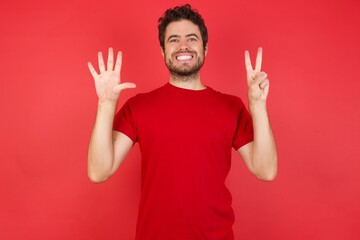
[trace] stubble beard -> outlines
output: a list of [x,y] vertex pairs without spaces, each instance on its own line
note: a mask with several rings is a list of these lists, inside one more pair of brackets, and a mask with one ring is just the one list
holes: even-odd
[[165,61],[167,67],[170,72],[170,75],[173,77],[177,78],[181,78],[185,80],[190,79],[197,76],[204,63],[205,58],[204,54],[202,58],[201,58],[197,57],[197,53],[193,56],[198,58],[197,59],[196,63],[192,66],[187,65],[183,66],[175,66],[174,63],[173,58],[171,58]]

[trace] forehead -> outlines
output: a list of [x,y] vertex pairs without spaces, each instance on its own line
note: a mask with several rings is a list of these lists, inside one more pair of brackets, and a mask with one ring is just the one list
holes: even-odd
[[199,36],[200,39],[201,37],[201,35],[199,27],[195,24],[188,20],[179,20],[181,21],[176,21],[172,22],[166,27],[165,34],[165,39],[169,36],[174,35],[185,36],[191,34],[195,34]]

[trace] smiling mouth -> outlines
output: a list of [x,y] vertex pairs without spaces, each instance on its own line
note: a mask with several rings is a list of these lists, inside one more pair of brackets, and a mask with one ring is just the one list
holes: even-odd
[[190,60],[194,57],[190,55],[179,55],[181,56],[177,56],[176,59],[180,61],[185,61]]

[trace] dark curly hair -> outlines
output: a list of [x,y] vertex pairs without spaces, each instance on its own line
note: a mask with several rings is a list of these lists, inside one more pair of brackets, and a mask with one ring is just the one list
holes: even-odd
[[191,5],[187,4],[186,4],[182,6],[177,6],[171,9],[171,8],[166,10],[162,17],[159,18],[158,23],[158,32],[159,30],[158,36],[160,44],[163,50],[164,50],[165,46],[164,41],[165,43],[165,32],[166,28],[171,22],[183,20],[188,20],[190,21],[199,27],[200,31],[202,37],[204,50],[206,50],[206,48],[208,40],[208,32],[204,21],[202,17],[197,11],[197,10],[191,8]]

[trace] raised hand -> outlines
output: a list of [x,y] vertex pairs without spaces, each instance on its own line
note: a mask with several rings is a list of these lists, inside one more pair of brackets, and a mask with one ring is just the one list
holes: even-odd
[[259,48],[257,54],[255,66],[254,70],[251,63],[249,51],[245,50],[245,65],[247,74],[248,92],[249,104],[252,104],[257,102],[261,102],[266,103],[266,101],[269,91],[269,81],[266,73],[261,71],[262,57],[262,48]]
[[114,58],[113,49],[109,47],[108,54],[107,67],[105,66],[103,58],[102,52],[98,52],[98,62],[100,73],[98,74],[92,64],[88,61],[88,66],[91,73],[94,79],[96,91],[100,102],[110,101],[113,102],[117,102],[121,91],[128,88],[134,88],[137,86],[133,83],[127,82],[122,84],[120,78],[120,74],[122,63],[122,53],[119,51],[116,58],[115,67],[114,66]]

